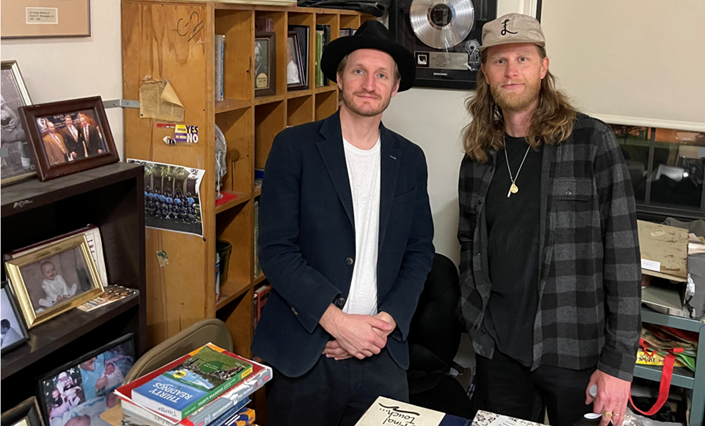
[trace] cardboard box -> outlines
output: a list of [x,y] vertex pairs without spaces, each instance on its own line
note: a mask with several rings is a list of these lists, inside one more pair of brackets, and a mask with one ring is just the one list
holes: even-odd
[[686,282],[687,278],[688,236],[688,230],[680,228],[638,220],[638,227],[639,241],[641,253],[641,265],[643,274],[655,276],[675,281]]

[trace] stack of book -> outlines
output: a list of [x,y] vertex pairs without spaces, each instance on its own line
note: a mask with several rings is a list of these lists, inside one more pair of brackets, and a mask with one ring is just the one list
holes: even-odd
[[122,426],[252,426],[255,420],[255,411],[247,407],[250,395],[271,379],[272,375],[271,368],[241,357],[210,343],[134,381],[119,388],[115,392],[122,402],[123,417]]

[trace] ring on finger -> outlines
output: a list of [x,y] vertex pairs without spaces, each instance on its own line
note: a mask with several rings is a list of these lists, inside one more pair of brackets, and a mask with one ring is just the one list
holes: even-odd
[[610,419],[613,415],[613,413],[609,411],[604,411],[602,415],[608,419]]

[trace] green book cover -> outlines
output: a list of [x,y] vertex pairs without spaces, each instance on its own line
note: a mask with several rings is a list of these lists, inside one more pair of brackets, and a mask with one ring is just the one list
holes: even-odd
[[323,76],[321,68],[321,60],[323,48],[323,30],[317,30],[316,33],[316,86],[323,86]]
[[192,353],[190,357],[174,368],[158,376],[133,390],[133,402],[175,419],[180,420],[187,417],[232,387],[252,372],[252,364],[224,353],[217,346],[209,344]]

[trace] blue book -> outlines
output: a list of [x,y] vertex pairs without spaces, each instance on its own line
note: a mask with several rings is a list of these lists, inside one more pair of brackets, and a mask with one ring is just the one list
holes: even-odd
[[252,364],[223,352],[223,350],[214,345],[209,344],[201,348],[187,359],[175,367],[153,378],[132,391],[132,399],[134,403],[141,405],[173,419],[182,420],[221,395],[224,391],[231,388],[242,379],[252,373]]

